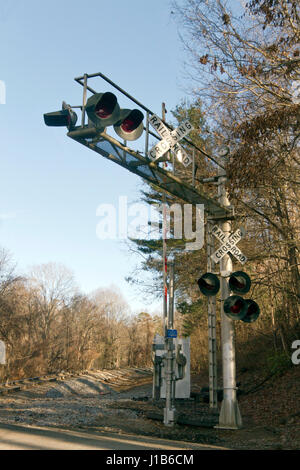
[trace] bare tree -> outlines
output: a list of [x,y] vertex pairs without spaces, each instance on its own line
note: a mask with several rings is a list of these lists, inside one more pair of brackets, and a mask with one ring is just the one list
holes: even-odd
[[100,328],[99,333],[99,345],[101,352],[99,360],[102,367],[114,367],[120,365],[121,356],[122,330],[124,326],[124,322],[128,313],[129,308],[119,289],[114,286],[107,289],[100,288],[93,292],[90,299],[96,304]]
[[35,300],[37,308],[39,312],[39,320],[43,338],[46,342],[50,332],[52,324],[60,308],[62,308],[68,300],[76,291],[73,274],[65,266],[54,263],[48,263],[42,265],[36,266],[32,268],[28,282]]
[[[239,216],[247,228],[247,240],[242,243],[250,253],[251,269],[256,275],[255,291],[265,300],[270,324],[280,335],[283,347],[285,349],[287,328],[291,331],[299,322],[300,277],[299,272],[299,145],[300,138],[299,101],[294,100],[293,84],[300,81],[299,65],[300,61],[299,41],[300,36],[299,3],[293,0],[252,0],[242,7],[222,0],[187,0],[174,5],[174,11],[181,26],[182,38],[188,52],[190,76],[195,85],[193,93],[202,100],[204,111],[214,136],[215,144],[226,143],[232,148],[227,167],[229,178],[228,189]],[[272,292],[275,298],[269,299]]]

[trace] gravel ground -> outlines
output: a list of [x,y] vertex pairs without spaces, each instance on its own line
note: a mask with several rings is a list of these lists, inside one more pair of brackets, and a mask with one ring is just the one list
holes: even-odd
[[110,386],[103,381],[103,374],[94,372],[93,375],[88,374],[84,376],[62,380],[57,382],[47,382],[41,385],[32,385],[24,390],[10,394],[0,396],[0,424],[13,424],[17,423],[25,425],[72,427],[90,426],[102,419],[103,423],[109,423],[112,418],[123,419],[137,419],[137,413],[127,410],[110,409],[109,405],[117,400],[128,400],[134,396],[137,398],[146,394],[151,394],[151,383],[139,387],[130,391],[117,391],[125,386],[120,380],[116,386]]
[[[300,449],[299,404],[295,395],[294,406],[287,395],[287,389],[294,395],[299,392],[297,377],[293,374],[293,382],[287,382],[288,375],[276,382],[272,389],[272,384],[254,395],[240,397],[240,407],[243,418],[244,428],[237,431],[218,430],[211,427],[190,426],[177,424],[171,428],[163,425],[162,421],[145,418],[148,411],[162,412],[163,403],[153,403],[151,399],[152,389],[152,378],[150,374],[131,371],[124,373],[120,371],[108,372],[99,371],[71,378],[66,377],[56,382],[48,382],[38,385],[30,385],[27,389],[9,394],[0,396],[0,424],[20,424],[24,426],[40,426],[83,429],[151,436],[209,444],[236,449]],[[185,404],[176,403],[175,407],[194,416],[207,412],[207,404],[190,402]],[[205,377],[192,377],[192,389],[199,390],[205,381]],[[289,402],[290,408],[286,414],[279,413],[281,402]],[[269,393],[274,389],[279,392],[281,383],[286,398],[282,401],[282,394],[275,401],[275,392]],[[283,385],[289,383],[288,389]]]
[[[164,426],[161,421],[145,418],[145,412],[152,408],[152,377],[149,373],[137,375],[136,371],[130,371],[126,374],[116,371],[104,373],[96,372],[79,377],[67,378],[57,382],[47,382],[41,385],[31,385],[27,389],[9,394],[0,396],[0,424],[20,424],[24,426],[29,426],[90,429],[101,431],[144,435],[209,444],[218,444],[219,440],[214,436],[210,437],[202,430],[195,431],[181,425],[177,425],[172,428]],[[150,398],[149,403],[145,398]],[[159,409],[161,412],[161,403]]]

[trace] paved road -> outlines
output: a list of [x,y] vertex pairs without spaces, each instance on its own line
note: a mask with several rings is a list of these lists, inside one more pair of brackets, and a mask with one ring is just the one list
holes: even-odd
[[192,443],[140,436],[112,433],[105,433],[92,430],[85,431],[79,430],[71,430],[52,428],[28,427],[17,425],[6,425],[0,424],[0,450],[210,450],[215,449],[226,450],[223,448]]

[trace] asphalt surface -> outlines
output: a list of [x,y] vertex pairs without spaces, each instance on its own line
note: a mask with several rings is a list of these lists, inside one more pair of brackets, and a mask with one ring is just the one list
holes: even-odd
[[107,450],[175,450],[226,450],[225,448],[171,440],[162,439],[145,436],[136,436],[136,435],[99,432],[93,430],[89,431],[44,428],[34,427],[28,427],[17,425],[6,425],[0,424],[0,450]]

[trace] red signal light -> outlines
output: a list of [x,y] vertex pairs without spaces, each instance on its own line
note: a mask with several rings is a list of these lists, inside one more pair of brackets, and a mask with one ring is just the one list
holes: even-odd
[[241,271],[237,271],[237,272],[232,273],[229,278],[229,287],[231,291],[237,294],[242,294],[242,295],[250,291],[251,282],[250,277],[245,272]]
[[107,92],[102,95],[100,99],[97,103],[95,107],[95,114],[101,119],[107,119],[113,114],[115,107],[117,103],[117,99],[115,95],[113,93]]
[[110,92],[103,93],[97,93],[91,96],[87,101],[86,108],[86,112],[90,120],[90,121],[94,123],[96,128],[102,131],[108,126],[115,124],[120,118],[120,108],[118,104],[116,96]]
[[135,128],[135,124],[133,120],[129,118],[126,118],[123,122],[120,127],[121,127],[123,131],[131,133]]
[[248,306],[244,299],[242,297],[235,295],[231,296],[229,296],[224,302],[224,313],[230,318],[234,320],[241,320],[245,316],[247,312]]
[[232,313],[236,314],[240,313],[242,309],[244,304],[243,301],[239,300],[237,300],[234,305],[231,306],[230,309]]
[[260,309],[257,303],[251,299],[245,299],[245,301],[247,305],[247,310],[246,315],[241,320],[247,323],[251,323],[255,321],[256,321],[260,314]]
[[142,112],[136,109],[131,110],[127,109],[121,109],[121,120],[114,125],[114,129],[117,134],[125,140],[129,140],[129,141],[138,139],[141,135],[143,131],[143,120],[144,116]]
[[200,277],[197,282],[200,290],[203,295],[208,296],[213,296],[217,294],[219,290],[220,286],[220,282],[218,278],[215,274],[211,273],[206,273]]
[[95,114],[102,119],[104,119],[110,116],[111,114],[111,113],[107,108],[103,107],[100,108],[95,110]]

